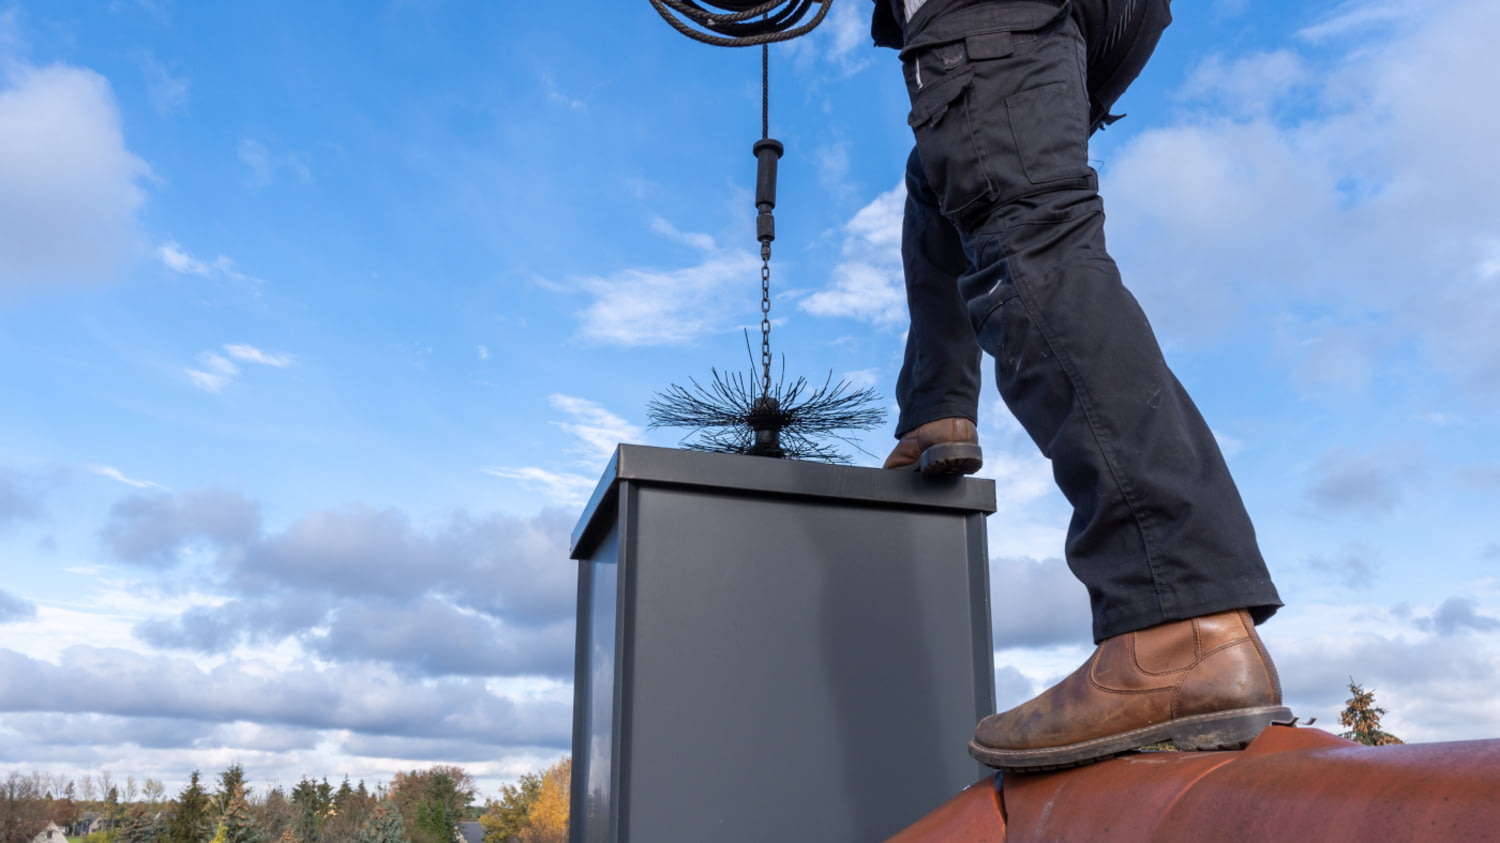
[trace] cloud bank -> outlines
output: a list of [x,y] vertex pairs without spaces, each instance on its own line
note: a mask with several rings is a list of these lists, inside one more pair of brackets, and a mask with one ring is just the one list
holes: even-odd
[[12,65],[0,83],[0,288],[112,280],[138,245],[138,213],[147,196],[139,183],[149,174],[148,166],[126,148],[121,119],[109,81],[91,70],[58,64],[39,68],[22,63]]

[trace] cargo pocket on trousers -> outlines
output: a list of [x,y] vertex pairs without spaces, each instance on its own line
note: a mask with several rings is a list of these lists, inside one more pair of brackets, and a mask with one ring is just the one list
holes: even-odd
[[969,110],[974,73],[970,66],[937,80],[913,92],[912,107],[908,122],[913,130],[924,172],[944,214],[951,217],[959,214],[974,203],[992,196],[993,192],[980,152],[975,142]]
[[1006,99],[1006,108],[1020,161],[1027,179],[1034,184],[1089,176],[1087,145],[1088,133],[1086,100],[1081,100],[1079,92],[1069,82],[1055,82],[1013,94]]

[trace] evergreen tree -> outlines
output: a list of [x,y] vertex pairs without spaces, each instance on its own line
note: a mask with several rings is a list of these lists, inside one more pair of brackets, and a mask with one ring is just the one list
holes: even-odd
[[247,786],[243,766],[236,762],[219,775],[219,786],[213,796],[215,814],[221,816],[228,810],[230,803],[236,795],[248,797],[251,789]]
[[214,843],[267,843],[267,835],[256,822],[242,793],[236,793],[231,799],[220,821]]
[[322,843],[352,843],[356,833],[366,820],[370,809],[367,795],[362,793],[363,785],[361,781],[361,791],[351,787],[347,775],[333,796],[331,815],[325,823]]
[[446,803],[440,799],[424,798],[416,805],[416,821],[412,835],[415,843],[445,843],[454,839],[457,833],[457,818]]
[[295,808],[292,825],[293,834],[298,843],[320,843],[324,823],[328,815],[330,805],[326,784],[322,788],[314,781],[304,778],[292,791],[291,800]]
[[139,806],[135,806],[129,812],[119,833],[116,843],[156,843],[158,836],[162,834],[164,829],[162,824],[152,816],[148,816],[145,810]]
[[406,835],[401,812],[387,800],[378,804],[373,810],[366,821],[359,829],[354,838],[354,843],[410,843]]
[[165,843],[205,843],[213,836],[214,828],[211,797],[200,784],[200,772],[196,770],[191,775],[190,784],[179,793],[176,807],[167,823],[165,831]]
[[1374,704],[1374,690],[1367,691],[1351,679],[1349,686],[1352,697],[1346,701],[1346,708],[1340,715],[1340,722],[1350,730],[1340,734],[1342,738],[1373,746],[1404,744],[1402,740],[1394,735],[1381,730],[1381,716],[1387,713],[1387,710]]
[[333,803],[333,790],[330,785],[325,776],[316,786],[317,797],[320,805],[325,816],[329,813]]

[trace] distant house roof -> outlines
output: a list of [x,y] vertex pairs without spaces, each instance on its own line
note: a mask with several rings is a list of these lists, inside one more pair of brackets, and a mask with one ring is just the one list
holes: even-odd
[[64,833],[55,823],[49,822],[45,829],[35,837],[33,838],[32,843],[67,843],[67,839]]
[[478,822],[462,822],[458,824],[459,826],[459,832],[464,843],[483,843],[484,830],[482,824]]

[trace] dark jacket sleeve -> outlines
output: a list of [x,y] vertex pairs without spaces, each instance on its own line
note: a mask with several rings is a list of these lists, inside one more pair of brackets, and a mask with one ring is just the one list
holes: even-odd
[[871,29],[872,38],[877,46],[889,47],[898,49],[902,46],[903,35],[902,30],[894,13],[893,4],[902,0],[874,0],[874,6]]

